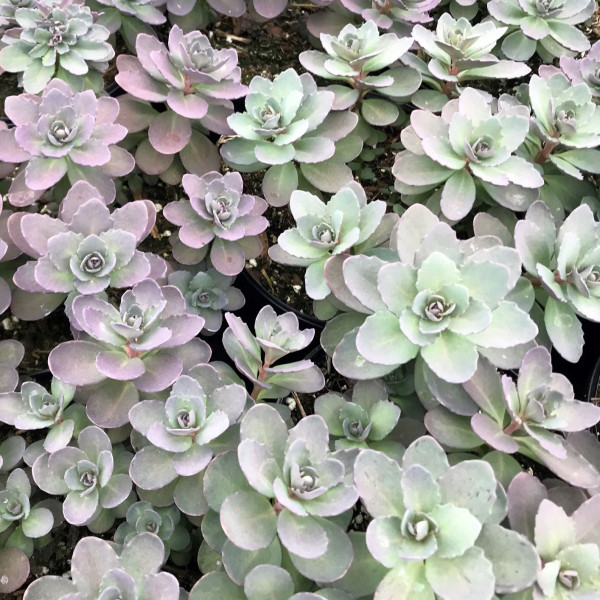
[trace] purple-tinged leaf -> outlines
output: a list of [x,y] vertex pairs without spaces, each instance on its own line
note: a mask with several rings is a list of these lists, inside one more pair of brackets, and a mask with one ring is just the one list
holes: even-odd
[[174,154],[180,151],[187,145],[191,138],[192,130],[189,120],[171,111],[166,111],[158,115],[152,122],[148,130],[148,138],[153,148],[159,152],[166,154]]

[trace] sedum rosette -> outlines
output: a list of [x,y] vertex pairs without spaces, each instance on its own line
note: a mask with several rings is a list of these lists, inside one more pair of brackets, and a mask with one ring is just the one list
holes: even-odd
[[459,241],[454,231],[420,204],[414,204],[402,215],[391,237],[390,244],[400,260],[384,260],[375,256],[336,256],[329,259],[325,271],[328,284],[334,295],[350,312],[340,314],[326,324],[322,339],[326,351],[331,354],[337,371],[354,379],[369,379],[384,376],[420,354],[429,367],[444,381],[458,383],[468,380],[476,371],[479,352],[517,367],[528,343],[537,335],[538,329],[517,296],[511,297],[521,274],[521,260],[515,249],[501,247],[499,239],[488,239],[489,244],[478,244],[476,240]]
[[325,279],[324,266],[330,256],[346,253],[364,254],[375,247],[385,245],[396,220],[396,215],[392,214],[386,215],[386,203],[378,199],[368,203],[364,190],[358,183],[353,182],[345,186],[326,203],[310,193],[297,190],[292,193],[290,204],[290,210],[296,222],[296,227],[287,230],[280,235],[277,243],[269,248],[269,256],[278,263],[306,267],[305,282],[307,295],[316,300],[322,300],[331,293]]
[[203,332],[216,333],[221,327],[223,319],[223,311],[234,311],[240,309],[245,304],[245,298],[240,290],[232,286],[234,278],[220,273],[215,269],[211,267],[204,271],[200,271],[194,275],[191,271],[176,271],[169,274],[168,279],[168,284],[177,287],[185,297],[190,311],[204,318],[205,322]]
[[268,225],[267,219],[262,215],[268,206],[262,198],[243,193],[243,183],[241,174],[234,172],[221,175],[216,172],[211,172],[201,177],[187,173],[183,178],[183,187],[190,200],[181,200],[167,204],[164,209],[164,217],[182,228],[170,237],[175,258],[183,264],[196,264],[209,255],[211,263],[217,271],[227,276],[234,276],[241,272],[247,259],[256,258],[263,248],[258,236]]
[[53,77],[64,80],[74,89],[80,91],[87,87],[99,93],[103,87],[103,81],[100,74],[108,68],[108,63],[114,56],[114,50],[107,40],[109,33],[108,29],[94,22],[94,16],[89,7],[73,3],[57,1],[47,4],[39,3],[34,7],[17,9],[14,14],[19,30],[9,30],[1,40],[8,45],[0,51],[0,66],[9,72],[21,73],[21,82],[25,92],[36,94],[42,92]]
[[594,218],[592,210],[586,205],[579,206],[563,222],[558,229],[550,209],[542,202],[535,202],[528,211],[525,218],[515,225],[515,246],[521,256],[525,270],[533,284],[538,288],[544,307],[544,324],[554,347],[564,358],[572,362],[578,361],[583,351],[583,332],[578,316],[596,322],[600,322],[600,225]]
[[49,509],[38,504],[32,506],[30,497],[33,492],[31,482],[25,471],[19,468],[12,471],[8,476],[4,490],[0,491],[0,533],[6,532],[10,534],[5,543],[7,547],[18,547],[30,558],[34,549],[34,540],[42,537],[49,533],[54,524],[54,515]]
[[160,257],[135,249],[148,236],[155,223],[156,211],[153,203],[147,200],[133,201],[111,212],[96,189],[82,180],[73,186],[62,201],[58,219],[34,213],[17,212],[9,218],[9,230],[17,246],[26,254],[35,258],[18,268],[14,277],[15,284],[27,293],[14,293],[13,313],[23,319],[34,320],[46,315],[69,296],[70,302],[77,294],[97,294],[109,287],[118,288],[129,287],[148,277],[162,277],[166,270],[166,263]]
[[351,86],[351,90],[342,85],[333,85],[325,88],[335,93],[334,108],[335,110],[357,107],[363,119],[369,124],[375,126],[383,126],[398,122],[400,116],[405,116],[397,105],[418,89],[421,79],[419,73],[412,68],[395,64],[413,44],[412,37],[398,38],[393,32],[379,36],[377,27],[373,21],[368,21],[358,28],[351,24],[346,25],[337,36],[321,34],[320,39],[326,53],[313,50],[302,52],[299,57],[301,63],[306,69],[323,78],[341,82]]
[[81,180],[85,180],[97,188],[110,202],[115,196],[115,186],[113,178],[129,173],[134,165],[131,155],[115,144],[123,139],[127,132],[124,127],[114,122],[118,114],[118,104],[115,99],[107,97],[97,98],[92,90],[74,93],[68,84],[55,78],[44,89],[41,97],[28,94],[8,97],[5,102],[5,112],[15,125],[13,129],[0,131],[0,160],[23,162],[28,162],[12,183],[8,195],[9,201],[18,206],[30,205],[42,192],[55,185],[66,175],[72,185]]
[[94,296],[79,296],[72,301],[73,323],[82,333],[81,339],[61,343],[52,350],[49,357],[49,369],[63,382],[78,386],[96,384],[108,379],[132,383],[141,391],[156,392],[164,390],[182,374],[185,345],[196,347],[204,353],[204,343],[194,339],[202,328],[204,321],[201,317],[187,313],[186,301],[175,286],[159,286],[154,280],[146,279],[124,293],[118,310],[109,303]]
[[373,517],[367,528],[366,543],[375,559],[390,569],[377,588],[375,598],[433,598],[437,596],[446,600],[492,600],[494,593],[517,592],[528,588],[537,576],[539,559],[535,550],[524,536],[498,525],[506,516],[506,494],[497,482],[492,467],[483,460],[464,460],[450,466],[443,448],[430,437],[423,436],[408,446],[400,464],[373,450],[363,450],[356,460],[354,474],[355,484],[362,502]]
[[509,25],[511,33],[502,42],[502,52],[508,57],[515,60],[526,61],[536,53],[546,62],[551,62],[555,58],[566,55],[571,56],[589,49],[590,45],[584,33],[574,26],[585,21],[593,14],[596,4],[593,0],[491,0],[487,5],[490,15],[500,23]]
[[534,75],[526,86],[520,88],[524,100],[532,109],[532,125],[524,148],[534,162],[543,165],[550,163],[566,174],[579,180],[583,179],[583,172],[600,174],[600,152],[597,148],[600,143],[600,105],[595,103],[591,90],[585,82],[574,84],[561,72],[552,75],[547,79]]
[[532,163],[515,154],[524,142],[529,130],[529,112],[526,107],[500,104],[495,110],[483,94],[472,88],[466,88],[458,99],[447,102],[440,117],[423,110],[412,111],[411,125],[402,131],[401,138],[406,149],[397,155],[392,171],[396,179],[395,189],[408,196],[429,192],[442,184],[440,206],[445,217],[454,221],[464,218],[472,208],[477,196],[476,183],[487,191],[491,197],[512,210],[525,210],[538,196],[537,190],[544,184],[543,178]]
[[[237,64],[237,53],[235,49],[214,50],[207,37],[198,31],[184,34],[180,27],[174,26],[169,32],[168,47],[152,35],[140,34],[136,41],[136,56],[120,55],[117,60],[118,73],[115,81],[129,93],[118,100],[123,110],[118,120],[141,140],[136,152],[136,163],[145,173],[160,175],[167,183],[178,183],[184,171],[201,175],[219,168],[219,156],[215,147],[205,134],[209,130],[219,134],[232,133],[226,118],[233,113],[232,99],[243,97],[248,89],[240,83],[241,71]],[[158,113],[149,103],[165,103],[167,109]]]
[[353,177],[346,164],[360,153],[362,142],[355,134],[351,135],[358,121],[357,115],[349,112],[332,112],[334,97],[332,92],[318,89],[314,80],[310,74],[299,75],[291,68],[274,77],[273,81],[257,76],[250,82],[250,91],[245,100],[246,112],[233,114],[228,119],[228,124],[237,135],[222,146],[221,153],[227,164],[239,171],[252,172],[268,168],[263,181],[263,192],[270,203],[277,206],[287,204],[292,191],[298,187],[299,175],[294,163],[299,163],[299,171],[308,182],[323,191],[335,193]]
[[[130,476],[141,489],[153,490],[171,483],[178,477],[191,477],[203,472],[218,449],[218,439],[238,421],[246,405],[247,393],[245,388],[238,384],[226,384],[211,365],[197,365],[186,375],[181,375],[174,383],[166,401],[154,400],[142,400],[129,411],[129,419],[133,428],[147,439],[149,444],[138,452],[131,463]],[[161,466],[160,478],[155,473],[157,465]]]
[[179,600],[179,588],[177,578],[168,572],[159,572],[165,557],[164,545],[157,535],[143,531],[120,547],[115,548],[114,544],[95,537],[85,537],[78,542],[72,556],[70,579],[57,576],[43,576],[32,583],[26,590],[24,600],[81,600],[91,598],[106,599],[119,598],[153,600]]
[[49,454],[44,452],[35,460],[32,470],[34,480],[38,487],[49,494],[65,495],[65,500],[62,506],[65,520],[74,525],[89,525],[93,523],[97,531],[110,529],[115,517],[110,511],[126,502],[132,488],[132,483],[125,471],[131,455],[120,446],[113,447],[108,435],[100,428],[93,426],[88,426],[79,433],[76,446],[68,446]]

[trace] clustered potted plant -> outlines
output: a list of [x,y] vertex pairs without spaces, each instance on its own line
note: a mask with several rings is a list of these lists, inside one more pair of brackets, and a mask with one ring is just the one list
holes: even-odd
[[[600,406],[576,394],[569,378],[553,369],[553,359],[578,365],[584,353],[583,322],[600,323],[600,53],[598,4],[593,0],[316,0],[302,6],[276,0],[0,0],[0,70],[20,88],[6,98],[0,132],[0,311],[4,320],[0,345],[0,594],[39,600],[600,600],[600,442],[595,432]],[[307,36],[303,51],[275,75],[246,78],[231,40],[247,41],[293,10]],[[257,260],[300,272],[316,329],[303,326],[296,311],[265,305],[236,288],[236,277]],[[25,373],[18,366],[33,350],[19,342],[20,327],[49,320],[68,322],[64,339],[51,341],[45,378]],[[39,571],[40,551],[74,529],[69,573]],[[245,304],[257,310],[235,314]]]

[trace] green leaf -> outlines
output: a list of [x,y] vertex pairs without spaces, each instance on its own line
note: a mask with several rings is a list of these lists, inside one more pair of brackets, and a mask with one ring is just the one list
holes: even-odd
[[351,531],[348,534],[351,540],[354,554],[354,558],[349,570],[343,577],[335,582],[335,587],[350,593],[355,597],[359,598],[366,597],[371,597],[384,576],[389,570],[374,559],[369,550],[366,544],[366,534],[363,532]]
[[377,126],[384,126],[392,124],[399,117],[399,110],[392,102],[381,99],[367,99],[362,102],[361,113],[363,117],[370,125]]
[[363,450],[357,458],[354,467],[354,476],[355,484],[362,501],[371,515],[375,517],[397,516],[401,518],[404,513],[403,493],[400,481],[402,471],[398,463],[379,452],[371,450]]
[[323,519],[321,523],[327,534],[328,540],[327,550],[323,555],[316,559],[305,559],[293,554],[289,555],[293,564],[300,573],[306,577],[315,581],[328,583],[336,580],[340,578],[346,573],[352,562],[353,556],[352,545],[347,535],[341,528],[327,520]]
[[33,508],[27,518],[22,521],[23,533],[29,538],[38,538],[43,536],[50,532],[54,523],[54,519],[52,513],[47,508]]
[[400,328],[398,317],[389,312],[381,311],[367,317],[364,323],[359,327],[356,339],[356,346],[359,353],[368,361],[377,364],[396,366],[407,363],[418,354],[418,347],[408,340]]
[[277,517],[270,502],[264,497],[253,491],[239,491],[227,497],[222,504],[220,516],[222,526],[228,538],[239,548],[250,551],[256,551],[268,547],[272,542],[277,534]]
[[586,149],[569,150],[561,153],[558,156],[565,161],[584,171],[596,174],[600,174],[600,150],[586,148]]
[[352,330],[343,337],[335,349],[332,359],[334,368],[341,374],[348,377],[356,379],[372,379],[384,376],[393,371],[398,365],[383,365],[367,361],[358,351],[356,346],[357,330]]
[[289,162],[283,165],[275,165],[270,167],[265,174],[262,183],[262,190],[266,200],[272,206],[279,207],[288,204],[292,193],[298,186],[298,174],[295,166],[293,162]]
[[508,348],[531,341],[538,333],[537,326],[528,314],[512,302],[502,301],[492,313],[492,323],[483,331],[467,336],[470,341],[485,348]]
[[274,565],[259,565],[248,573],[244,581],[244,591],[248,600],[288,600],[294,591],[294,583],[290,575],[286,570]]
[[173,466],[172,460],[173,454],[152,446],[146,446],[135,454],[130,466],[129,473],[134,483],[143,489],[148,490],[157,490],[167,485],[177,478],[177,474]]
[[413,562],[404,561],[386,575],[377,588],[374,596],[374,600],[435,600],[435,595],[425,577],[425,563],[421,561]]
[[545,309],[544,316],[544,322],[548,334],[555,348],[563,358],[571,362],[577,362],[582,356],[584,342],[582,325],[570,305],[566,303],[559,302],[552,298],[548,298]]
[[482,523],[486,522],[491,512],[496,499],[496,490],[497,484],[493,470],[488,463],[478,460],[466,460],[453,466],[440,478],[439,483],[441,488],[443,502],[467,509],[475,517]]
[[473,546],[461,556],[456,558],[446,559],[435,557],[430,558],[426,563],[425,568],[427,580],[437,595],[446,600],[491,600],[494,594],[494,576],[491,563],[486,559],[482,549]]
[[483,550],[487,559],[491,562],[495,579],[495,588],[497,593],[513,593],[527,588],[534,583],[538,570],[538,556],[535,548],[523,535],[495,524],[484,525],[476,545]]
[[229,579],[226,573],[222,572],[213,572],[202,577],[194,586],[190,592],[189,596],[189,600],[213,600],[217,598],[224,600],[247,600],[247,597],[242,588]]
[[407,151],[398,154],[392,170],[393,175],[401,182],[408,185],[419,186],[432,185],[442,183],[452,176],[454,170],[445,167],[424,155],[415,155]]
[[506,37],[503,42],[501,48],[503,53],[509,58],[516,61],[527,61],[535,52],[537,45],[537,41],[526,37],[519,29]]
[[483,441],[472,431],[469,418],[456,415],[452,413],[443,407],[439,407],[428,412],[425,417],[425,425],[430,433],[441,443],[449,447],[464,450],[469,450],[477,448],[483,445]]
[[326,532],[320,524],[318,519],[310,516],[299,516],[287,510],[283,510],[279,515],[277,521],[277,530],[281,543],[287,550],[296,555],[306,558],[312,559],[317,558],[323,555],[327,549],[328,541]]
[[336,193],[345,185],[354,179],[351,169],[335,157],[316,164],[300,163],[300,171],[307,181],[321,191],[329,193]]
[[481,531],[481,524],[478,520],[469,510],[449,504],[436,506],[429,514],[439,527],[436,537],[438,545],[436,556],[442,558],[454,558],[462,555],[470,548],[474,545]]
[[469,339],[447,330],[442,332],[432,344],[421,348],[421,355],[427,364],[440,378],[451,383],[463,383],[472,377],[477,368],[478,354],[475,344]]
[[252,489],[248,483],[239,465],[236,451],[231,451],[220,454],[213,459],[207,468],[204,475],[204,493],[210,507],[219,513],[223,501],[230,495],[240,490],[251,491]]
[[465,217],[469,212],[473,206],[476,196],[475,184],[472,176],[465,168],[454,173],[446,182],[442,190],[441,203],[442,211],[447,218],[453,220],[459,220]]

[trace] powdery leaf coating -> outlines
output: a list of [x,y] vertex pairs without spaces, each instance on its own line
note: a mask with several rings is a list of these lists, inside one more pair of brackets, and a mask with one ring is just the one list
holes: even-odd
[[598,255],[599,225],[587,204],[576,208],[564,221],[557,231],[552,215],[547,206],[540,202],[534,204],[528,211],[524,220],[519,221],[515,227],[515,245],[521,256],[526,270],[533,278],[534,283],[548,296],[545,312],[545,324],[550,338],[556,349],[563,357],[572,362],[579,360],[584,345],[578,316],[596,322],[600,321],[600,289],[597,281],[600,270],[600,259]]
[[[437,454],[445,459],[445,452],[432,438],[422,437],[408,447],[400,465],[372,449],[360,452],[355,464],[355,482],[360,496],[369,510],[375,510],[375,519],[368,525],[366,539],[368,548],[377,561],[393,571],[383,580],[375,594],[385,593],[396,570],[403,570],[408,560],[412,565],[421,564],[425,568],[412,570],[410,576],[402,577],[404,596],[413,598],[413,594],[424,594],[424,598],[433,598],[433,593],[450,598],[491,598],[496,585],[515,585],[511,591],[523,590],[531,584],[537,571],[537,562],[534,550],[525,539],[507,537],[513,564],[527,564],[527,571],[521,578],[505,576],[506,568],[497,555],[477,546],[480,533],[487,523],[494,523],[497,483],[491,467],[485,461],[465,460],[451,467],[435,459]],[[495,584],[494,572],[503,577]]]

